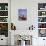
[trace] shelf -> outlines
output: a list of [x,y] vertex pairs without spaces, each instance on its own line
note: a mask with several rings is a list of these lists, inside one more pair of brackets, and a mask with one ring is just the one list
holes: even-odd
[[42,16],[37,16],[40,17],[46,17],[46,15]]
[[37,37],[39,38],[46,39],[46,37]]
[[46,11],[46,10],[37,10],[40,11]]
[[46,23],[46,22],[37,22],[40,23]]
[[38,3],[38,36],[41,37],[46,37],[46,3]]
[[1,17],[9,17],[7,16],[0,16]]
[[0,22],[1,23],[9,23],[7,22]]
[[8,22],[9,24],[8,19],[8,3],[0,3],[0,28],[1,32],[0,30],[0,35],[5,35],[6,39],[8,36]]
[[37,28],[40,29],[46,29],[46,28]]
[[1,11],[9,11],[7,10],[0,10]]

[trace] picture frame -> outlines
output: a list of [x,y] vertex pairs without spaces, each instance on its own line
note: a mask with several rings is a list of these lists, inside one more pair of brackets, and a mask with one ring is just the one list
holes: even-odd
[[27,20],[27,9],[18,9],[18,19],[19,21],[23,21]]

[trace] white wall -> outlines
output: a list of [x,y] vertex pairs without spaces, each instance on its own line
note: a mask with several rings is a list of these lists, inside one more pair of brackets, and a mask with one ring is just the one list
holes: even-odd
[[[36,32],[36,34],[33,33],[34,34],[33,36],[35,37],[33,38],[33,46],[40,46],[39,44],[42,43],[43,44],[43,38],[38,38],[38,30],[37,30],[37,27],[38,27],[38,18],[37,17],[38,17],[38,3],[45,3],[46,2],[46,0],[11,0],[11,22],[14,23],[14,25],[16,25],[17,30],[16,31],[18,30],[28,30],[28,27],[31,26],[33,24],[35,26],[35,29],[34,32]],[[27,21],[20,21],[18,20],[18,10],[19,8],[27,8],[27,11],[28,13],[27,13]],[[19,31],[18,32],[19,32]],[[37,37],[36,36],[37,36]],[[41,40],[42,39],[42,40]],[[38,43],[39,43],[39,44]]]
[[[17,30],[21,30],[22,31],[23,30],[23,33],[25,30],[28,30],[28,27],[31,26],[33,24],[35,26],[35,30],[34,30],[36,33],[33,33],[35,36],[39,36],[37,35],[38,33],[37,33],[38,31],[37,31],[37,9],[38,9],[38,4],[37,4],[37,0],[35,0],[33,1],[33,0],[11,0],[11,22],[13,22],[16,25],[17,30],[16,31],[19,33],[20,31],[17,31]],[[27,21],[20,21],[18,20],[18,10],[19,8],[27,8]],[[37,44],[37,40],[35,40],[35,38],[33,40],[34,41],[33,44],[35,44],[36,45]],[[35,42],[36,41],[36,43]],[[26,33],[26,32],[25,33]],[[30,34],[30,33],[29,33]]]
[[[36,30],[38,26],[37,22],[38,24],[37,14],[38,16],[38,3],[41,3],[39,2],[44,3],[46,2],[46,0],[11,0],[11,22],[15,24],[13,25],[16,25],[17,30],[27,30],[30,25],[31,27],[32,23],[35,27]],[[27,20],[25,21],[19,21],[18,18],[18,9],[20,9],[21,8],[27,8]]]
[[[11,23],[12,21],[16,26],[17,30],[27,30],[29,27],[30,26],[33,24],[33,22],[36,23],[35,22],[38,23],[36,22],[37,20],[37,16],[35,15],[37,15],[36,11],[37,13],[37,2],[29,0],[12,0],[11,3],[11,16],[12,14],[11,21],[12,19]],[[18,18],[18,9],[20,9],[21,8],[27,8],[27,20],[25,21],[19,21]],[[34,21],[32,20],[36,20],[36,21],[34,22]],[[34,19],[35,17],[36,19]],[[34,24],[34,25],[35,25],[35,24]]]

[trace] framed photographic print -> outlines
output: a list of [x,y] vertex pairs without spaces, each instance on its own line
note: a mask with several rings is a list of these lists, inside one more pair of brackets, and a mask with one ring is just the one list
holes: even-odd
[[18,9],[18,20],[27,20],[27,9]]

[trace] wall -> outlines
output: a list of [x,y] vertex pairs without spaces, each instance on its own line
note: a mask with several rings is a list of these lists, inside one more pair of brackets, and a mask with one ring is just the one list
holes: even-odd
[[[12,14],[11,21],[12,19],[11,23],[12,21],[16,26],[17,30],[28,30],[28,27],[32,25],[34,23],[35,27],[37,25],[35,23],[37,23],[36,20],[37,22],[37,12],[36,14],[37,10],[37,2],[29,0],[22,0],[24,1],[20,0],[12,0],[11,3],[11,16]],[[18,18],[18,9],[20,9],[21,8],[27,8],[27,20],[25,21],[19,21]],[[31,4],[35,3],[34,4],[34,5]],[[35,17],[36,19],[34,19]]]
[[[42,43],[43,45],[42,46],[44,45],[43,42],[43,38],[38,38],[38,28],[37,30],[38,24],[38,17],[37,19],[38,15],[38,3],[45,3],[46,1],[46,0],[11,0],[11,22],[15,24],[13,25],[16,25],[17,30],[15,31],[19,30],[28,30],[28,27],[32,25],[32,23],[35,27],[34,33],[35,31],[36,33],[35,35],[33,32],[33,36],[34,36],[32,40],[33,40],[33,46],[40,46]],[[18,18],[18,9],[21,8],[27,8],[27,13],[28,11],[27,16],[27,21],[19,21]],[[18,32],[19,32],[20,31],[18,31]],[[37,37],[36,38],[36,36],[37,36]],[[39,43],[39,44],[38,45],[38,43]]]
[[[17,30],[15,31],[19,30],[21,30],[23,32],[22,30],[26,31],[25,30],[27,31],[29,26],[31,26],[33,24],[35,26],[35,30],[34,30],[36,33],[35,37],[36,35],[37,37],[37,31],[38,33],[37,28],[37,10],[38,6],[37,8],[38,4],[37,6],[37,0],[32,1],[34,0],[22,0],[24,1],[20,0],[11,0],[11,22],[13,22],[16,26]],[[21,8],[27,8],[27,13],[28,11],[27,16],[27,21],[19,21],[18,18],[18,9]],[[36,38],[33,38],[33,41],[36,41],[38,41],[34,39]],[[36,42],[33,42],[33,44],[38,44],[36,43],[38,42],[34,43]],[[19,32],[21,31],[17,31]],[[25,33],[26,33],[26,32],[25,31]],[[35,34],[35,33],[34,32],[34,34]]]

